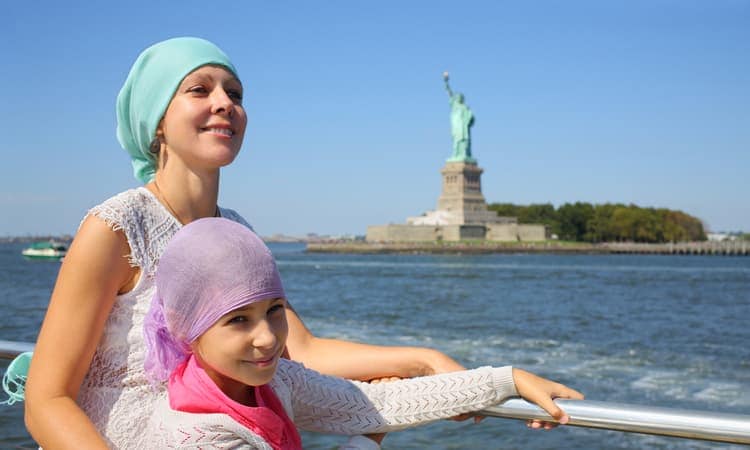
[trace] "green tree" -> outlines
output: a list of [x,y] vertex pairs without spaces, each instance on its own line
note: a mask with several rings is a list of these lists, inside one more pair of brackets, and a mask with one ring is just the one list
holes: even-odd
[[594,217],[594,208],[590,203],[577,202],[574,204],[566,203],[556,210],[560,229],[559,237],[564,240],[579,241],[584,241],[584,236],[586,236],[588,231],[587,229],[589,221]]
[[523,208],[518,215],[519,223],[541,223],[550,226],[554,225],[558,220],[558,216],[554,206],[550,203],[545,204],[532,204]]
[[519,217],[519,211],[525,207],[516,205],[509,203],[493,203],[488,205],[488,209],[492,211],[496,211],[498,216],[511,217]]
[[586,227],[587,230],[583,240],[590,242],[602,242],[617,241],[617,236],[613,227],[613,212],[619,207],[625,207],[621,204],[608,204],[595,205],[592,217],[589,220]]
[[683,212],[664,208],[643,208],[633,204],[606,204],[594,205],[584,202],[564,203],[556,210],[552,204],[515,205],[510,203],[497,203],[489,205],[489,209],[496,211],[498,215],[516,217],[521,224],[530,223],[544,224],[549,228],[550,232],[565,240],[594,242],[627,241],[655,243],[661,242],[697,241],[706,239],[704,227],[700,220]]

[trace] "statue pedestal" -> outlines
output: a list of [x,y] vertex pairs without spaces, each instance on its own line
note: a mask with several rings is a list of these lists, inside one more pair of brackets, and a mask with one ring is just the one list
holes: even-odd
[[438,200],[437,211],[445,211],[450,225],[463,225],[497,223],[502,220],[495,212],[488,210],[485,199],[481,191],[481,175],[483,171],[476,163],[463,161],[454,162],[448,161],[441,171],[443,177],[442,192]]

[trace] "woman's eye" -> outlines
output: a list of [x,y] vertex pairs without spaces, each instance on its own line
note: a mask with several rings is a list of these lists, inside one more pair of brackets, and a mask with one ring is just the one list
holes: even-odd
[[188,89],[188,92],[192,93],[201,94],[207,93],[207,89],[205,87],[198,85],[200,86],[195,86]]
[[268,310],[268,314],[270,315],[284,310],[284,306],[281,304],[277,304],[273,306]]
[[237,101],[241,101],[242,99],[242,92],[235,90],[229,90],[228,92],[227,90],[227,95],[231,98]]
[[248,319],[244,316],[235,316],[228,321],[228,323],[240,323],[248,321],[246,320]]

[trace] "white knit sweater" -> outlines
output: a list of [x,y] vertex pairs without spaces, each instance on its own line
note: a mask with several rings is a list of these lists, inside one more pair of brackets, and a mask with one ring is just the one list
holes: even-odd
[[[350,435],[395,431],[478,410],[496,404],[509,397],[517,395],[510,366],[499,368],[486,367],[470,370],[404,380],[388,383],[369,384],[327,376],[306,368],[299,363],[282,359],[271,384],[290,418],[301,429],[317,432]],[[148,425],[145,437],[150,449],[271,449],[263,439],[224,414],[199,414],[175,411],[169,407],[168,400],[165,394],[158,400]],[[341,449],[378,449],[378,445],[367,439],[353,438]]]

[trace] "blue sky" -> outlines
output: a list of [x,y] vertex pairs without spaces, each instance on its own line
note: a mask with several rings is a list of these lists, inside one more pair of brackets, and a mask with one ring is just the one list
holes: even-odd
[[242,212],[261,234],[364,233],[368,224],[398,223],[435,207],[441,184],[439,171],[451,151],[448,102],[440,74],[448,69],[454,90],[462,92],[475,115],[472,150],[483,170],[483,192],[488,201],[517,203],[614,202],[679,209],[702,219],[712,231],[750,229],[750,0],[682,1],[470,1],[180,2],[12,2],[4,4],[0,25],[0,80],[3,90],[0,112],[2,167],[0,174],[0,236],[74,232],[87,209],[119,191],[138,185],[115,137],[115,97],[138,53],[150,44],[173,36],[194,35],[214,41],[230,55],[243,78],[249,125],[239,159],[223,172],[220,204]]

